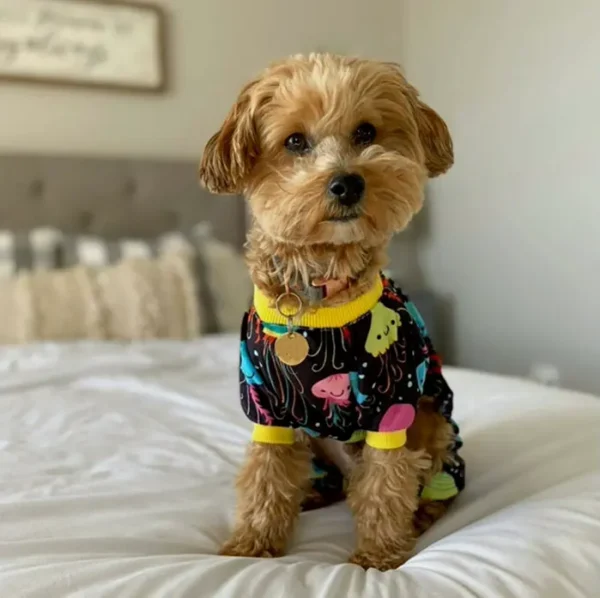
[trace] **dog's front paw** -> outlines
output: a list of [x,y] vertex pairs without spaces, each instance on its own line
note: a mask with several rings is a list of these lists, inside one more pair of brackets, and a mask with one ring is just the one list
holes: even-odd
[[283,547],[277,546],[270,542],[265,538],[250,532],[239,532],[234,534],[232,538],[221,547],[219,554],[223,556],[249,557],[260,558],[271,558],[281,556],[283,552]]
[[410,558],[411,554],[397,554],[381,553],[361,551],[357,551],[350,557],[349,561],[351,564],[355,564],[365,569],[373,568],[382,571],[396,569],[405,563]]

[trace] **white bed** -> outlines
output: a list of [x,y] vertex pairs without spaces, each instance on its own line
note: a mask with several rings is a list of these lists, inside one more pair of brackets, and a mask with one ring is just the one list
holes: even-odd
[[116,597],[328,597],[492,598],[497,597],[590,598],[599,596],[600,540],[600,399],[537,386],[527,382],[450,369],[447,375],[456,392],[456,416],[461,425],[468,471],[467,488],[449,515],[420,540],[419,553],[398,571],[380,573],[345,564],[353,543],[352,521],[344,504],[302,515],[289,555],[277,560],[228,559],[214,555],[231,525],[234,497],[232,482],[248,440],[249,426],[237,404],[237,343],[235,337],[216,337],[189,343],[38,345],[30,348],[0,348],[0,531],[0,594],[1,598]]

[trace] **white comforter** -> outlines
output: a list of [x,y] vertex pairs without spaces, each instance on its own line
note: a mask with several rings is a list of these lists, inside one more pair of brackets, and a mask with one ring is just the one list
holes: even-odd
[[398,571],[382,573],[344,564],[353,546],[352,520],[344,504],[302,515],[289,555],[279,560],[230,559],[214,555],[231,526],[234,500],[233,480],[250,432],[237,401],[237,341],[231,336],[184,344],[156,343],[125,346],[102,344],[0,349],[0,598],[111,597],[297,597],[492,598],[497,597],[590,598],[600,596],[600,400],[571,392],[552,390],[521,381],[458,370],[446,372],[456,394],[456,417],[461,425],[467,469],[467,488],[449,515],[422,538],[417,555]]

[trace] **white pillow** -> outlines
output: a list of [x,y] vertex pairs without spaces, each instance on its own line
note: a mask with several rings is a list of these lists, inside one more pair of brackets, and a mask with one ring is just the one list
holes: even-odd
[[196,247],[205,272],[217,325],[220,332],[234,332],[239,330],[243,314],[249,307],[252,295],[253,286],[243,256],[230,245],[222,242],[213,236],[210,226],[206,223],[201,223],[193,228],[192,238]]
[[49,270],[57,267],[59,262],[59,252],[62,240],[62,235],[58,230],[47,227],[40,227],[24,233],[17,233],[7,230],[0,230],[0,279],[5,279],[15,275],[22,270]]

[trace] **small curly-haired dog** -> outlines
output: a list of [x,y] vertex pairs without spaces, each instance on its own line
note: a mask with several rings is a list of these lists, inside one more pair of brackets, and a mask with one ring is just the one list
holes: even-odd
[[452,394],[441,373],[441,365],[416,306],[381,273],[391,235],[403,230],[422,206],[425,180],[443,173],[453,164],[452,141],[445,123],[420,97],[394,64],[325,54],[292,57],[273,65],[244,87],[219,131],[208,141],[200,168],[200,180],[213,193],[245,195],[254,214],[247,245],[247,260],[255,287],[254,303],[242,321],[240,395],[245,414],[254,422],[253,442],[238,480],[239,497],[236,528],[221,554],[263,557],[282,555],[300,510],[327,503],[345,496],[356,518],[357,546],[351,562],[384,570],[399,566],[411,555],[417,536],[439,518],[464,485],[464,465],[456,450],[461,447],[457,425],[451,420]]

